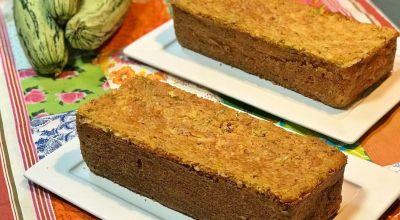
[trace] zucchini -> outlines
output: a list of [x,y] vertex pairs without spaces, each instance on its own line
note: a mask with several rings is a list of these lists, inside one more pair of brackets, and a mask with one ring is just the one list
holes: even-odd
[[19,39],[26,56],[35,71],[40,74],[55,74],[57,75],[61,73],[68,60],[68,52],[65,45],[64,32],[43,5],[43,0],[14,0],[14,19]]
[[72,47],[77,49],[92,50],[97,48],[109,38],[122,24],[124,18],[128,10],[132,0],[83,0],[80,10],[67,22],[65,35]]
[[80,0],[45,0],[44,2],[46,8],[53,18],[57,20],[59,24],[64,24],[78,11],[80,4]]

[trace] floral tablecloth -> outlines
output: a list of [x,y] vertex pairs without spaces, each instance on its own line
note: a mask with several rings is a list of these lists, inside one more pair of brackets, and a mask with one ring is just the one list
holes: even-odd
[[[38,76],[26,60],[18,40],[13,20],[12,9],[12,1],[0,0],[0,115],[0,151],[0,219],[92,219],[95,218],[23,178],[23,172],[34,164],[48,155],[76,136],[75,111],[82,103],[97,97],[111,88],[116,88],[129,77],[140,75],[156,80],[162,80],[181,88],[201,94],[205,97],[237,108],[247,112],[272,121],[277,125],[302,134],[316,136],[325,140],[330,145],[368,161],[383,165],[395,172],[400,172],[400,153],[396,150],[387,149],[382,144],[393,143],[399,148],[400,137],[395,135],[400,126],[393,125],[394,121],[400,122],[399,106],[397,106],[359,141],[351,145],[344,144],[317,133],[254,108],[223,95],[214,93],[203,88],[128,58],[122,54],[122,48],[167,21],[173,16],[169,1],[153,0],[144,4],[132,3],[127,17],[120,29],[107,44],[95,51],[74,51],[74,59],[70,60],[63,73],[55,78]],[[363,21],[393,27],[367,0],[297,0],[297,1],[335,12],[339,12]],[[390,209],[384,219],[397,219],[398,214]],[[389,152],[382,155],[379,150]]]

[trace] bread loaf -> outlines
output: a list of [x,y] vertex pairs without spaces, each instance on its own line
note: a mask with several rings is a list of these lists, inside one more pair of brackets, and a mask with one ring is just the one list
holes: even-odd
[[292,0],[206,0],[172,0],[176,38],[182,46],[224,63],[228,64],[297,92],[328,105],[339,108],[343,108],[348,106],[362,95],[364,91],[378,81],[388,76],[393,68],[398,33],[392,29],[369,24],[360,23],[352,18],[304,5]]
[[288,132],[270,122],[254,118],[246,114],[183,91],[167,84],[138,77],[134,77],[125,82],[119,89],[105,94],[98,99],[87,102],[80,107],[77,114],[77,126],[82,155],[90,170],[135,192],[152,199],[170,208],[197,219],[231,220],[236,219],[326,219],[337,212],[340,204],[344,170],[347,159],[342,152],[330,146],[318,138],[302,136]]

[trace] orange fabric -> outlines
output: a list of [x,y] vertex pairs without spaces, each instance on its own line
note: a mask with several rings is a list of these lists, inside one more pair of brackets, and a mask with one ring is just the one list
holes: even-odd
[[52,194],[50,194],[53,207],[56,217],[57,220],[92,220],[97,219],[97,218],[80,209],[73,205],[72,205],[59,197],[51,193]]
[[[100,48],[98,52],[104,53],[127,46],[135,40],[171,19],[162,1],[163,0],[152,0],[147,3],[132,3],[127,16],[125,19],[123,24],[116,34]],[[98,219],[66,201],[52,194],[51,195],[51,200],[57,220],[87,220]]]
[[388,113],[373,126],[363,137],[360,141],[362,145],[366,151],[373,162],[382,166],[384,166],[400,162],[400,102]]
[[145,4],[139,3],[132,3],[127,15],[121,27],[111,39],[104,44],[98,51],[102,53],[122,48],[128,45],[145,34],[149,32],[167,21],[171,19],[171,18],[166,9],[165,6],[161,0],[152,0]]
[[[360,139],[361,145],[362,145],[373,162],[382,166],[384,166],[400,162],[400,102],[388,113],[382,118]],[[379,220],[400,220],[400,202],[397,201]]]
[[378,219],[380,220],[400,220],[400,200],[397,200],[394,204],[390,206],[386,212]]
[[396,210],[388,216],[386,220],[400,220],[400,205],[398,205]]

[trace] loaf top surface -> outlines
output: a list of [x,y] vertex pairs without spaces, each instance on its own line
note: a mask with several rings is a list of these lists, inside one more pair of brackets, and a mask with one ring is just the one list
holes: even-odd
[[142,77],[133,77],[125,82],[119,89],[104,94],[97,99],[83,104],[79,109],[80,123],[87,123],[126,139],[138,146],[146,149],[179,163],[191,166],[194,170],[227,179],[240,187],[249,187],[259,193],[269,194],[283,202],[294,202],[299,200],[331,175],[345,166],[347,158],[343,153],[319,139],[299,135],[286,131],[270,122],[257,119],[245,113],[240,113],[235,110],[183,91],[164,83],[147,79]]
[[399,35],[395,30],[370,24],[361,23],[352,18],[344,16],[338,13],[327,12],[322,9],[319,9],[290,0],[186,0],[173,0],[172,4],[184,11],[201,18],[207,18],[219,24],[238,31],[246,33],[255,38],[264,40],[264,41],[275,44],[285,49],[293,50],[293,53],[304,53],[328,63],[334,64],[340,67],[349,67],[355,64],[373,54],[380,48],[384,46],[392,39]]

